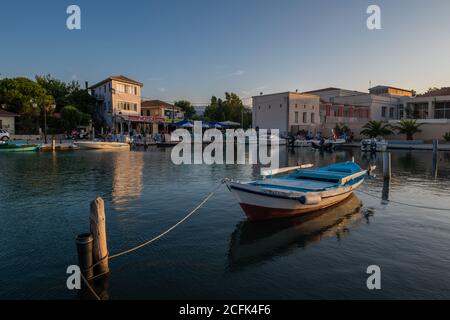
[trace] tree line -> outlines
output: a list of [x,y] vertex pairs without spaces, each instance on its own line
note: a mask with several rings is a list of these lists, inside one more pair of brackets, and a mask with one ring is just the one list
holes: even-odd
[[45,115],[47,118],[48,134],[64,132],[69,132],[79,126],[86,126],[92,121],[96,122],[95,114],[96,100],[90,95],[86,89],[82,89],[79,83],[75,81],[67,83],[54,78],[49,75],[43,76],[36,76],[34,80],[23,77],[9,78],[0,79],[0,106],[7,111],[15,113],[19,115],[16,121],[16,133],[35,134],[39,132],[39,127],[43,129],[44,119]]

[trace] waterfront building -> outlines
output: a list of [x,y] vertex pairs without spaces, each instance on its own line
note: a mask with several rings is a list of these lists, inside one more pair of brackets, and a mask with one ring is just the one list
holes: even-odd
[[355,123],[366,122],[370,120],[382,120],[386,121],[391,120],[398,119],[399,115],[399,108],[401,105],[402,97],[412,95],[412,91],[388,86],[377,86],[369,89],[369,93],[332,87],[328,88],[310,91],[305,93],[317,95],[321,97],[321,119],[323,123]]
[[320,124],[320,97],[316,95],[293,92],[282,92],[271,94],[261,95],[252,97],[252,124],[253,128],[266,129],[279,129],[281,134],[296,133],[300,130],[304,130],[312,132],[316,132]]
[[141,106],[141,116],[154,116],[164,120],[165,122],[178,121],[182,120],[184,117],[184,113],[182,109],[171,104],[160,100],[149,100],[145,101],[142,101]]
[[450,87],[445,87],[434,91],[406,99],[404,99],[401,109],[400,118],[409,118],[407,117],[418,119],[450,119]]
[[143,84],[122,75],[111,76],[101,81],[90,87],[91,93],[97,100],[98,106],[96,111],[99,117],[103,119],[107,126],[111,128],[116,132],[129,132],[133,129],[137,129],[137,126],[141,123],[145,123],[139,117],[141,114],[141,91]]
[[413,90],[409,90],[395,87],[382,85],[378,85],[369,89],[369,94],[380,95],[394,96],[401,97],[412,97],[414,92]]
[[0,108],[0,129],[2,129],[7,130],[10,134],[14,134],[15,132],[15,117],[20,116],[16,114],[11,112],[6,111],[2,108]]

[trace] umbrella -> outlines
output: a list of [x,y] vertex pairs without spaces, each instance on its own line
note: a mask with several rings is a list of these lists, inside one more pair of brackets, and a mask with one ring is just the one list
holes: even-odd
[[231,121],[222,121],[224,122],[219,122],[220,125],[233,127],[233,126],[235,127],[240,126],[240,123],[235,122]]
[[177,127],[186,128],[192,128],[194,126],[192,122],[188,120],[182,120],[182,121],[175,123],[176,128]]
[[220,129],[224,128],[225,126],[222,125],[218,122],[211,122],[209,123],[210,127],[211,127],[215,128]]

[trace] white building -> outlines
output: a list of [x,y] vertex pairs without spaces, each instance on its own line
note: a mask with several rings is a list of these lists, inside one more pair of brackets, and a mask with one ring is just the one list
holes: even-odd
[[0,107],[0,129],[2,129],[7,130],[10,134],[14,134],[15,132],[15,117],[18,117],[19,115],[7,111]]
[[317,95],[321,97],[321,121],[330,123],[349,123],[366,122],[370,120],[391,120],[398,119],[402,100],[407,96],[411,96],[413,91],[387,86],[377,86],[370,89],[368,93],[338,88],[328,88],[311,91],[305,93]]
[[281,134],[294,133],[300,130],[305,130],[315,132],[320,124],[320,100],[319,96],[294,92],[284,92],[255,96],[252,99],[252,120],[253,128],[266,129],[279,129]]

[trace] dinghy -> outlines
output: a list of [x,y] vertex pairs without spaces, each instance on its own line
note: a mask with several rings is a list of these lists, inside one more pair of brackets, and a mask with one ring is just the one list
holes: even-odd
[[[311,169],[312,165],[306,165],[276,169],[262,169],[261,175],[269,178],[244,183],[231,181],[227,181],[228,188],[235,196],[249,220],[265,220],[269,219],[296,216],[330,207],[348,198],[356,188],[362,184],[365,179],[375,167],[363,170],[354,162],[343,162],[316,169]],[[273,177],[280,174],[293,172],[283,176]]]

